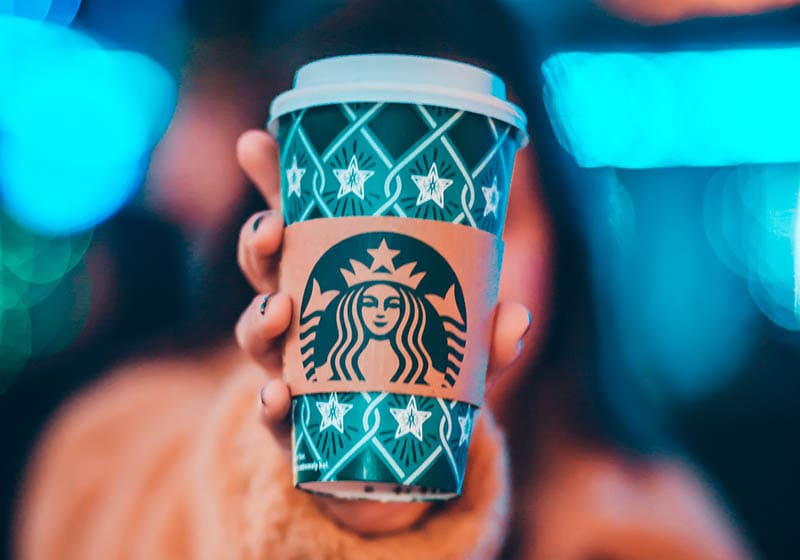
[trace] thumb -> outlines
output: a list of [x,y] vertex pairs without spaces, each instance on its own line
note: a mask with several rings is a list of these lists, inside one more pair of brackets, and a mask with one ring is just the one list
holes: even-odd
[[524,335],[528,332],[531,322],[531,314],[524,305],[513,302],[500,302],[495,309],[492,337],[487,375],[487,390],[496,382],[501,372],[513,363],[522,352]]

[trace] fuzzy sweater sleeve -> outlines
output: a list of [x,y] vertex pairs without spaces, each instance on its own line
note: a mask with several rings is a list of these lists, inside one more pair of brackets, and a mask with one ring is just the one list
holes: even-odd
[[21,560],[61,558],[170,559],[358,559],[491,558],[498,554],[504,535],[509,508],[507,460],[502,437],[488,413],[483,412],[473,434],[463,497],[431,510],[413,529],[377,537],[365,537],[341,528],[318,509],[312,497],[291,487],[291,467],[281,448],[260,422],[257,396],[264,376],[255,368],[243,367],[223,382],[172,369],[158,372],[135,370],[113,378],[72,403],[50,428],[33,460],[22,498],[17,530],[18,556]]

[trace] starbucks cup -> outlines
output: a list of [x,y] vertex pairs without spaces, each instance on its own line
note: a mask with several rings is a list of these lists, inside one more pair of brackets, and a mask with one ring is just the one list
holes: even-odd
[[503,247],[501,238],[515,153],[527,140],[524,113],[506,99],[505,85],[497,76],[474,66],[442,59],[395,55],[361,55],[323,59],[298,70],[293,88],[273,100],[268,128],[279,142],[282,207],[286,225],[280,275],[281,290],[293,297],[293,319],[285,340],[284,375],[292,394],[294,484],[302,490],[345,498],[365,498],[386,501],[443,500],[461,495],[472,428],[483,397],[494,306],[496,302]]

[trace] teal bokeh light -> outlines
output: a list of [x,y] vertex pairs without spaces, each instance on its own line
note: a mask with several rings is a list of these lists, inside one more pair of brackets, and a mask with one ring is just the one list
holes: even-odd
[[0,393],[7,387],[30,357],[32,350],[32,330],[30,318],[27,307],[22,304],[21,299],[13,289],[0,283]]
[[138,186],[145,171],[145,163],[141,161],[119,161],[108,158],[97,161],[88,161],[82,158],[70,158],[59,152],[46,152],[40,144],[26,145],[8,141],[0,149],[0,177],[3,181],[4,204],[7,211],[28,228],[45,234],[61,235],[84,231],[110,216],[122,206]]
[[0,0],[0,14],[4,14],[26,18],[36,20],[42,20],[46,19],[54,0]]
[[34,233],[16,223],[0,211],[0,391],[9,384],[30,358],[50,354],[65,347],[78,335],[88,315],[91,298],[88,288],[88,280],[82,261],[92,238],[91,231],[67,237],[49,237]]
[[722,166],[746,163],[779,163],[800,161],[800,144],[797,140],[800,121],[800,48],[738,49],[703,52],[637,53],[597,53],[575,52],[557,54],[546,60],[542,67],[545,84],[545,98],[549,116],[560,142],[582,167],[649,168],[683,166]]
[[35,20],[46,20],[55,23],[66,25],[70,24],[75,17],[81,4],[81,0],[0,0],[0,14],[15,16]]
[[48,237],[34,233],[20,226],[6,216],[0,213],[0,252],[5,283],[15,285],[26,305],[34,305],[49,293],[43,290],[57,282],[80,262],[88,248],[92,238],[91,230],[68,237]]
[[798,307],[798,262],[797,207],[800,194],[800,164],[777,164],[765,166],[743,166],[736,168],[719,170],[709,182],[705,192],[704,211],[706,235],[717,256],[732,271],[746,281],[750,297],[767,317],[782,328],[795,331],[800,330],[800,311]]
[[687,402],[709,395],[730,381],[751,350],[758,318],[757,309],[749,297],[747,283],[731,273],[716,259],[711,245],[704,242],[703,188],[710,174],[709,170],[675,168],[643,171],[600,169],[580,173],[589,184],[584,194],[585,225],[590,251],[594,287],[601,324],[600,335],[604,364],[658,400],[664,399]]
[[167,127],[177,98],[174,81],[156,62],[138,53],[106,49],[91,37],[57,24],[68,24],[78,10],[80,0],[27,0],[22,11],[19,0],[0,0],[0,131],[0,390],[7,386],[29,359],[63,349],[78,335],[88,314],[91,297],[87,275],[82,259],[90,244],[92,228],[121,208],[141,182],[152,150]]
[[175,107],[175,82],[162,68],[145,56],[130,52],[105,50],[89,37],[56,25],[11,17],[0,17],[0,76],[7,85],[0,94],[0,131],[6,139],[0,145],[0,187],[6,211],[30,229],[52,235],[64,235],[92,227],[118,210],[140,184],[150,152],[165,130]]

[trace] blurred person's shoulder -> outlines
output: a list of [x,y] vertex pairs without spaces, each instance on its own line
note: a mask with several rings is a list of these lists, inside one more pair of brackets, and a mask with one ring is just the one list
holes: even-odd
[[161,352],[131,357],[111,368],[107,374],[69,400],[55,415],[50,424],[63,424],[66,418],[75,417],[75,421],[100,429],[109,422],[116,424],[129,414],[139,417],[166,409],[173,409],[198,400],[205,401],[212,399],[216,391],[234,371],[247,366],[241,353],[232,343],[173,353]]
[[192,351],[177,353],[140,356],[128,359],[114,367],[103,377],[71,398],[53,414],[40,441],[39,448],[47,448],[46,455],[58,455],[78,444],[97,445],[103,448],[106,455],[132,435],[146,431],[151,425],[155,429],[163,429],[168,417],[189,410],[207,408],[225,380],[237,370],[247,367],[239,350],[233,344]]
[[147,438],[148,432],[163,431],[181,415],[191,415],[209,407],[218,389],[237,367],[244,367],[239,351],[232,346],[224,346],[194,352],[141,356],[127,360],[112,369],[103,377],[71,398],[53,414],[42,433],[32,463],[34,477],[41,464],[70,464],[91,462],[93,457],[100,463],[109,462],[136,438]]
[[233,344],[227,344],[198,351],[145,356],[129,360],[114,368],[101,379],[69,400],[51,418],[31,458],[20,501],[18,536],[22,550],[43,552],[33,557],[54,557],[49,554],[61,546],[81,548],[92,540],[88,527],[103,526],[105,511],[133,512],[132,495],[146,496],[155,491],[155,486],[187,458],[199,426],[227,380],[243,370],[251,369]]

